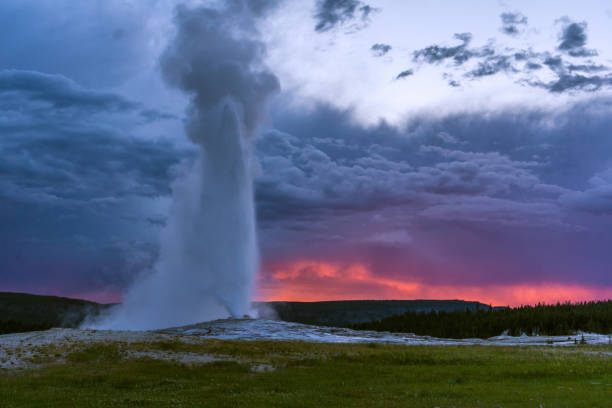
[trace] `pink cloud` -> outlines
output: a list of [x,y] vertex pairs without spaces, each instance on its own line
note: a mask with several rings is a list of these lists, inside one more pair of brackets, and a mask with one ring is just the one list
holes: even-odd
[[523,283],[451,285],[420,282],[409,278],[403,279],[379,277],[366,266],[358,263],[345,263],[323,262],[311,260],[296,260],[267,266],[265,274],[260,278],[257,300],[266,301],[278,300],[293,301],[312,301],[366,299],[452,299],[475,300],[495,305],[505,305],[516,306],[524,304],[551,303],[569,301],[574,302],[612,298],[612,287],[590,286],[555,282]]

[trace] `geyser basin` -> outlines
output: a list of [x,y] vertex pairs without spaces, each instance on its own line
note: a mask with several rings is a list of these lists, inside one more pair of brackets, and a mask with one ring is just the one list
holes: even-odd
[[481,345],[504,346],[539,345],[574,345],[576,339],[580,341],[583,335],[587,344],[608,344],[611,336],[591,333],[587,333],[571,336],[498,336],[487,339],[446,339],[402,333],[396,333],[369,331],[360,331],[343,328],[316,326],[289,322],[260,319],[223,319],[198,324],[161,330],[158,332],[170,334],[186,335],[226,340],[263,341],[281,340],[290,341],[300,341],[334,343],[391,343],[411,345]]

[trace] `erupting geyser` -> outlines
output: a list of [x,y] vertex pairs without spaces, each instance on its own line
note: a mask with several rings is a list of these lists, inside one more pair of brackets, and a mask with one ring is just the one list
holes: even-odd
[[277,78],[262,66],[263,45],[258,39],[255,22],[267,8],[265,1],[230,1],[224,9],[198,8],[193,10],[180,5],[176,10],[177,35],[160,58],[162,73],[167,83],[186,92],[191,99],[184,128],[191,140],[198,145],[199,157],[185,175],[174,183],[172,207],[161,240],[160,256],[152,272],[133,286],[126,295],[121,306],[93,326],[114,329],[152,329],[186,324],[228,316],[241,317],[249,312],[251,296],[258,262],[252,180],[251,139],[257,128],[269,97],[280,88]]

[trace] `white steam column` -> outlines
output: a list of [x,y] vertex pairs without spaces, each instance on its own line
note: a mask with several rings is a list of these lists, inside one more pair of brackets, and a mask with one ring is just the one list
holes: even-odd
[[177,34],[160,59],[164,80],[186,92],[191,98],[185,125],[186,133],[198,147],[199,157],[185,175],[173,183],[173,201],[167,224],[162,234],[159,260],[150,274],[135,283],[125,296],[121,306],[90,327],[117,329],[154,329],[187,324],[229,316],[242,317],[249,312],[251,296],[259,262],[257,246],[252,174],[251,139],[257,128],[269,97],[279,89],[278,79],[263,67],[262,58],[265,48],[258,38],[255,23],[267,9],[262,4],[255,8],[246,2],[234,1],[224,9],[197,8],[191,9],[179,6],[176,11]]

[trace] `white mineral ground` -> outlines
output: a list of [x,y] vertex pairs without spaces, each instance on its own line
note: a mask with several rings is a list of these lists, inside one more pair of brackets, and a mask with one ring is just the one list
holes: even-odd
[[[48,353],[48,347],[61,347],[73,345],[99,343],[136,343],[166,341],[179,341],[187,343],[199,343],[211,339],[246,341],[298,341],[332,343],[379,343],[407,345],[469,345],[502,346],[572,346],[583,338],[588,345],[612,344],[612,336],[592,333],[581,333],[569,336],[512,336],[502,335],[486,339],[445,339],[411,334],[368,331],[359,331],[343,328],[326,327],[279,321],[259,319],[224,319],[192,325],[155,331],[130,331],[74,329],[56,328],[44,331],[0,335],[0,368],[22,368],[37,367],[36,360],[43,353]],[[237,361],[235,357],[182,352],[171,352],[153,349],[146,351],[126,351],[126,358],[148,357],[191,364],[199,364],[214,361]],[[60,362],[65,359],[67,352],[57,354],[55,361]],[[612,357],[612,352],[596,352],[603,356]],[[262,367],[253,367],[258,371]]]

